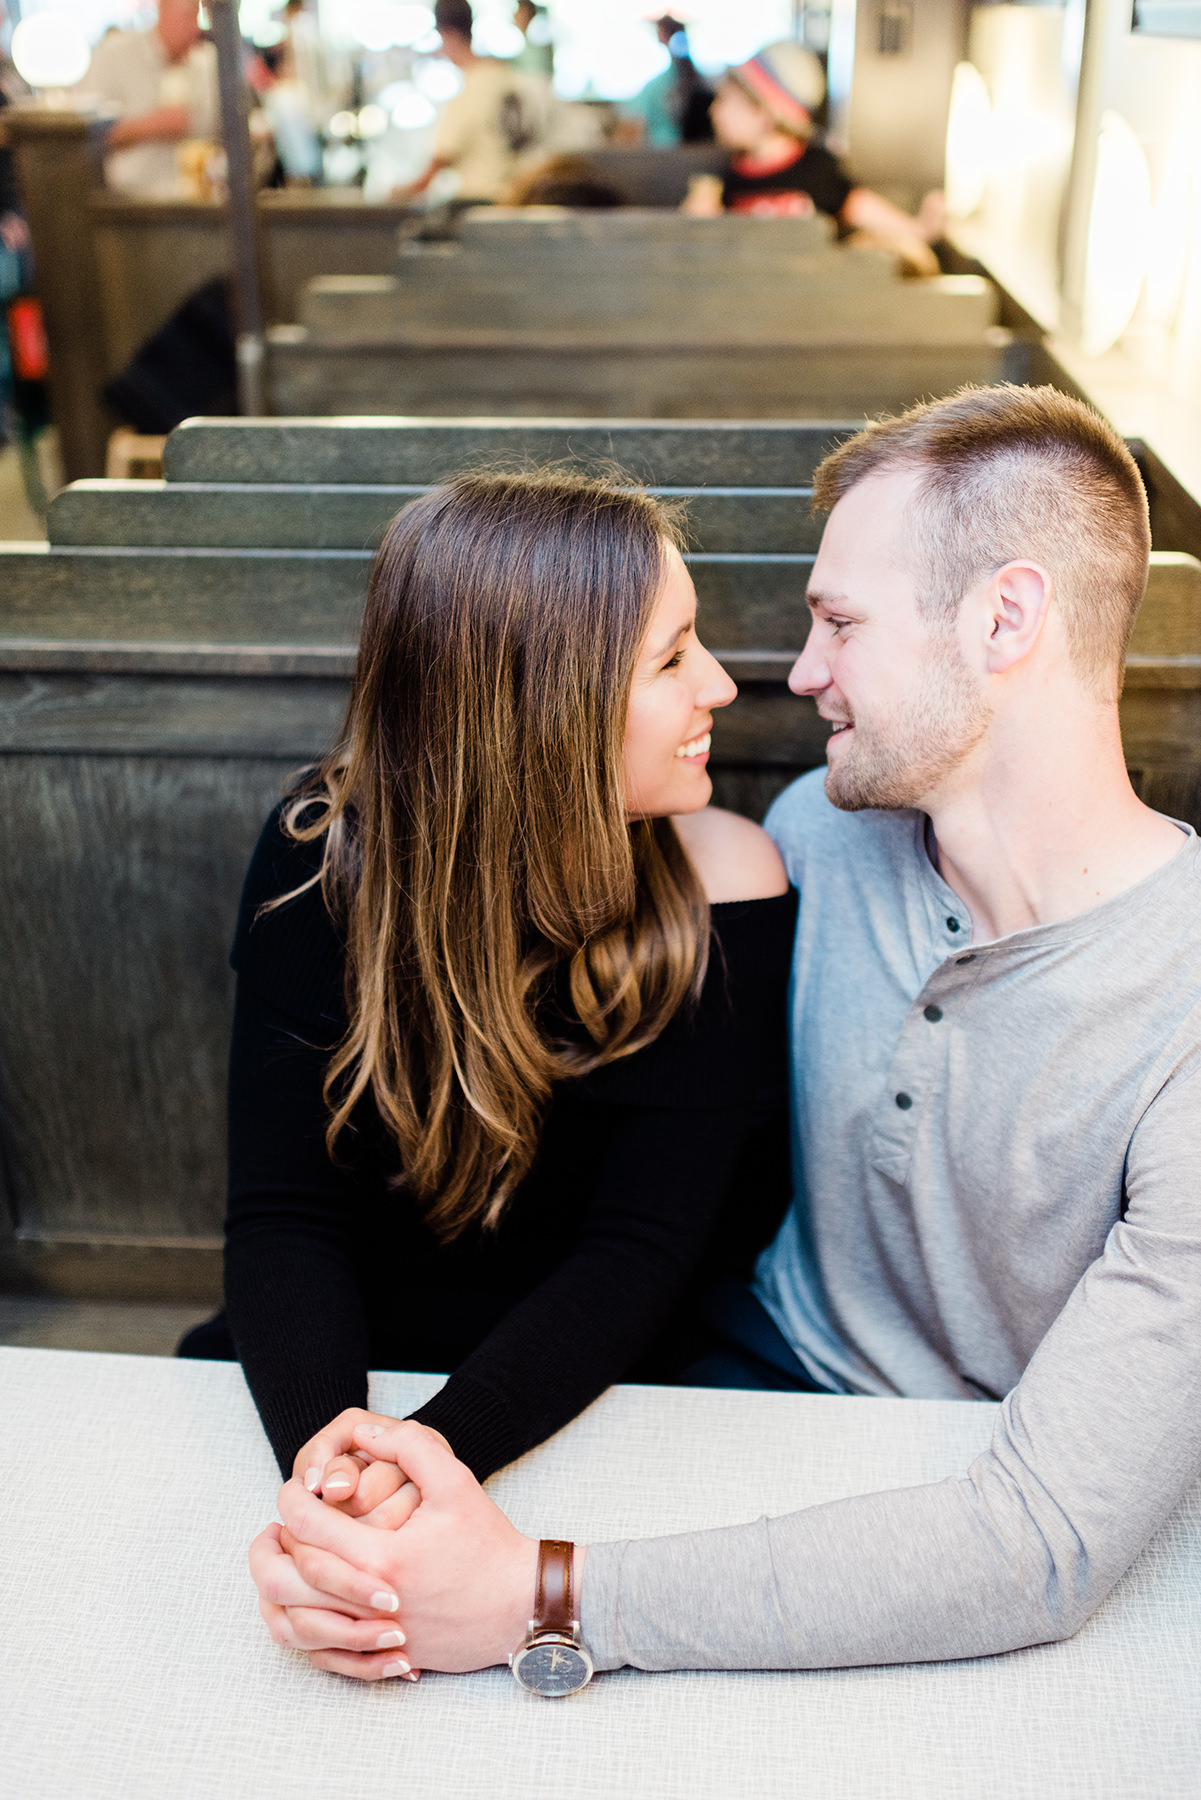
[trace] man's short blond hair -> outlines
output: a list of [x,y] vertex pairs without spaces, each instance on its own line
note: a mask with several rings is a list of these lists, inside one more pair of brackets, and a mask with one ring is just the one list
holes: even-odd
[[1089,407],[1049,386],[1033,388],[1006,384],[988,388],[966,387],[954,395],[875,422],[823,459],[814,476],[814,506],[829,512],[850,488],[871,475],[916,470],[922,477],[908,509],[909,561],[917,583],[919,610],[943,624],[954,619],[963,597],[990,573],[1013,560],[1033,560],[1051,573],[1071,662],[1088,688],[1107,701],[1120,695],[1126,650],[1146,585],[1150,544],[1148,505],[1141,477],[1130,451],[1112,427]]

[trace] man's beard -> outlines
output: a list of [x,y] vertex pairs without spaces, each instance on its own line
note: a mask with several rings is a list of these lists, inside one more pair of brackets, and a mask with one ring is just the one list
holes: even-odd
[[992,711],[970,671],[954,636],[948,631],[935,631],[930,638],[930,650],[916,692],[887,716],[855,716],[852,740],[829,768],[824,786],[830,801],[842,810],[919,808],[938,785],[964,762],[986,733]]

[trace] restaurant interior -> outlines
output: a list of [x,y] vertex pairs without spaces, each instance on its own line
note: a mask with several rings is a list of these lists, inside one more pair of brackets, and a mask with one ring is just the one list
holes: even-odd
[[[1095,410],[1129,446],[1150,502],[1151,568],[1125,662],[1121,738],[1134,792],[1148,806],[1201,832],[1201,6],[1189,0],[684,0],[670,16],[642,0],[473,0],[465,37],[452,14],[406,0],[0,0],[0,1365],[12,1402],[20,1518],[46,1469],[57,1582],[77,1584],[29,1639],[24,1729],[0,1723],[0,1773],[21,1774],[23,1795],[272,1794],[314,1777],[450,1797],[528,1792],[558,1773],[581,1795],[927,1796],[1164,1800],[1196,1791],[1201,1501],[1170,1524],[1103,1612],[1072,1640],[1005,1656],[887,1668],[603,1678],[572,1714],[509,1714],[500,1676],[435,1677],[404,1708],[307,1667],[293,1686],[221,1613],[253,1613],[244,1568],[198,1573],[226,1538],[239,1544],[268,1516],[275,1469],[235,1361],[191,1362],[174,1354],[223,1305],[226,1089],[236,979],[229,963],[244,879],[263,822],[296,769],[320,762],[339,741],[375,553],[396,512],[457,472],[514,462],[618,469],[689,515],[688,564],[707,642],[740,693],[715,727],[709,766],[715,802],[758,821],[797,778],[826,762],[827,721],[787,687],[808,628],[804,591],[822,535],[810,505],[815,467],[865,422],[972,386],[1049,386]],[[785,1455],[789,1405],[854,1408],[868,1403],[767,1394],[675,1414],[640,1380],[613,1387],[563,1432],[490,1479],[488,1490],[528,1530],[674,1533],[883,1487],[950,1478],[987,1444],[989,1407],[874,1400],[880,1415],[815,1433]],[[779,82],[838,198],[767,179],[768,199],[735,200],[750,154],[722,124],[731,85]],[[376,1410],[401,1416],[427,1404],[441,1377],[432,1362],[371,1377]],[[170,1547],[212,1499],[214,1522],[179,1556],[204,1598],[180,1600]],[[611,1454],[624,1470],[620,1491],[589,1511],[588,1481]],[[94,1579],[91,1646],[72,1643],[71,1615]],[[470,106],[505,91],[485,152]],[[36,1572],[0,1611],[42,1608]],[[187,1641],[174,1677],[158,1673],[166,1644]],[[113,1596],[151,1570],[126,1616]],[[23,1524],[25,1576],[43,1554]]]

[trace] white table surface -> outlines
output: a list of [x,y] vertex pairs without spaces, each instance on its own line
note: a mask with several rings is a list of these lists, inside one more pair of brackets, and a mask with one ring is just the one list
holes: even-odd
[[[0,1355],[0,1791],[16,1800],[279,1800],[311,1795],[419,1800],[539,1800],[549,1792],[585,1799],[730,1800],[1168,1800],[1201,1795],[1201,1488],[1181,1508],[1096,1616],[1073,1641],[977,1662],[809,1673],[607,1674],[574,1700],[551,1703],[520,1693],[506,1671],[365,1686],[315,1671],[298,1655],[273,1646],[259,1620],[244,1555],[249,1540],[272,1515],[278,1476],[237,1366],[6,1347]],[[525,1531],[596,1539],[733,1522],[875,1488],[924,1482],[960,1472],[989,1437],[992,1406],[635,1388],[613,1389],[566,1431],[494,1479],[489,1489]],[[403,1415],[439,1385],[436,1377],[385,1373],[372,1379],[373,1405]]]

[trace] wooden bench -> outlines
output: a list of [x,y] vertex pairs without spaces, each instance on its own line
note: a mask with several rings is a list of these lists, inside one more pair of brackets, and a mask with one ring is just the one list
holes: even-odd
[[[475,454],[614,456],[664,490],[692,493],[702,631],[735,672],[742,692],[713,733],[717,797],[754,817],[795,773],[822,762],[825,731],[812,705],[787,693],[784,677],[808,627],[802,594],[817,534],[806,494],[814,463],[847,426],[353,422],[223,422],[184,426],[168,440],[163,483],[80,483],[53,506],[50,548],[0,550],[0,787],[8,833],[0,875],[0,1170],[7,1189],[0,1213],[0,1285],[99,1297],[217,1298],[224,1191],[224,1077],[233,982],[226,964],[240,886],[255,836],[289,771],[321,755],[342,722],[371,543],[402,501]],[[1158,552],[1130,658],[1121,718],[1132,773],[1149,803],[1201,824],[1201,562]]]
[[996,290],[977,276],[902,281],[890,256],[835,246],[827,221],[727,217],[705,220],[649,211],[580,214],[496,208],[469,213],[454,244],[406,244],[391,275],[320,278],[302,296],[299,323],[274,329],[268,342],[271,393],[277,413],[554,413],[677,418],[846,416],[905,406],[920,396],[1020,374],[1026,347],[998,328]]
[[541,332],[574,329],[611,335],[617,343],[634,340],[807,343],[966,344],[975,347],[997,319],[999,299],[991,281],[970,274],[903,280],[891,255],[836,244],[829,220],[726,216],[706,220],[639,210],[588,213],[494,207],[466,213],[454,242],[405,242],[390,272],[351,276],[350,271],[322,274],[305,285],[295,319],[317,336],[374,340],[415,328]]

